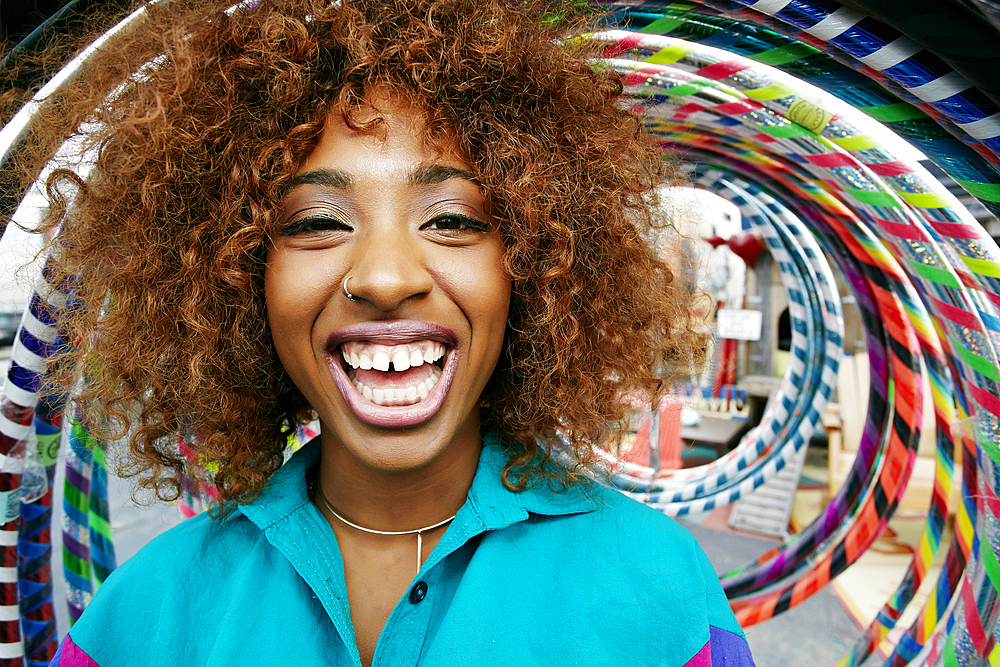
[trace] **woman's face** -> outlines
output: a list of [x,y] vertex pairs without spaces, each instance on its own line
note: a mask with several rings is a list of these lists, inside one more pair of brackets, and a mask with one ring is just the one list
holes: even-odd
[[402,471],[423,467],[451,446],[479,445],[478,401],[501,353],[510,296],[510,282],[502,267],[503,248],[481,190],[456,146],[445,146],[441,152],[427,150],[421,140],[422,118],[391,99],[369,114],[382,116],[384,133],[359,133],[348,127],[337,113],[331,116],[313,153],[305,160],[284,200],[279,231],[269,251],[265,275],[266,305],[275,348],[286,371],[320,417],[324,444],[338,444],[367,466],[386,471]]

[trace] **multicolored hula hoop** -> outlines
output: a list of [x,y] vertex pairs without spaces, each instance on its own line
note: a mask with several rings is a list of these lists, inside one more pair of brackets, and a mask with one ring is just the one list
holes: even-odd
[[[950,412],[973,415],[976,426],[974,443],[979,463],[971,477],[979,506],[972,509],[968,500],[959,511],[957,547],[953,546],[939,592],[960,592],[949,611],[920,616],[924,629],[906,634],[911,664],[971,664],[994,651],[993,629],[997,618],[996,507],[997,415],[996,361],[998,256],[996,245],[945,189],[913,163],[894,154],[874,136],[857,130],[845,106],[823,101],[825,95],[758,65],[764,61],[792,71],[812,67],[812,78],[826,77],[827,90],[907,131],[901,133],[981,199],[988,209],[997,211],[996,111],[990,104],[961,94],[972,86],[934,68],[918,71],[928,58],[922,53],[911,68],[899,49],[906,39],[891,29],[872,30],[874,21],[844,9],[778,1],[773,2],[649,3],[611,8],[623,23],[646,26],[640,32],[699,36],[709,42],[754,59],[747,60],[679,39],[659,40],[631,32],[609,36],[608,57],[633,59],[632,80],[647,90],[635,92],[636,107],[667,149],[730,161],[780,183],[791,197],[845,208],[879,234],[902,269],[903,302],[912,317],[921,301],[934,322],[915,320],[921,341],[905,347],[928,358],[939,431],[948,426]],[[820,52],[824,49],[843,62],[845,52],[866,62],[857,70],[906,93],[900,101]],[[928,527],[939,520],[946,482],[936,487]],[[955,577],[973,524],[969,566],[960,585]],[[897,615],[908,593],[903,592],[887,605],[884,618]],[[949,441],[939,439],[939,470],[947,470]],[[864,640],[867,653],[882,632],[874,627]],[[881,474],[886,484],[906,483],[902,469],[897,476]],[[936,328],[943,337],[938,351],[929,335]],[[852,255],[873,243],[848,243]],[[942,619],[934,633],[926,633],[935,616]],[[937,131],[922,119],[938,122],[945,132]],[[844,659],[856,664],[860,652]]]
[[[938,475],[920,547],[901,586],[841,665],[857,665],[879,645],[904,610],[938,548],[951,484],[952,448],[963,448],[963,499],[936,592],[892,652],[890,665],[947,665],[1000,664],[997,648],[1000,532],[1000,249],[945,188],[868,124],[872,117],[934,161],[994,213],[1000,213],[1000,108],[966,75],[920,45],[922,40],[839,5],[803,0],[702,0],[594,3],[630,32],[604,32],[608,62],[625,74],[627,99],[666,151],[681,152],[698,164],[696,182],[733,200],[766,238],[779,263],[794,305],[793,365],[761,427],[718,463],[667,475],[624,465],[614,482],[672,513],[699,511],[747,494],[772,476],[807,440],[834,386],[843,334],[826,264],[806,230],[812,230],[853,286],[866,323],[874,389],[862,445],[847,483],[817,520],[779,551],[724,578],[744,621],[763,620],[803,599],[858,557],[884,527],[909,479],[920,420],[921,356],[934,400],[938,440]],[[51,317],[69,298],[47,282],[43,271],[14,345],[0,412],[0,664],[45,664],[55,647],[47,546],[52,495],[21,507],[19,491],[25,446],[32,440],[52,445],[65,422],[75,446],[68,455],[64,563],[75,613],[114,564],[99,458],[88,458],[87,434],[62,418],[62,401],[39,400],[39,378],[58,341]],[[31,106],[0,133],[0,146],[6,155],[30,128]],[[67,68],[42,93],[50,92],[75,70]],[[969,434],[953,432],[956,421],[974,425]],[[198,503],[193,493],[185,506],[193,512]]]

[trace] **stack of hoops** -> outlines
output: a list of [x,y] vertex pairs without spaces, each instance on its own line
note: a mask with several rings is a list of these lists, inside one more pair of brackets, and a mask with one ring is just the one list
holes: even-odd
[[788,287],[793,334],[791,364],[763,422],[726,456],[707,466],[670,473],[620,466],[615,484],[671,514],[700,511],[735,500],[770,479],[807,441],[834,384],[843,337],[839,304],[810,232],[851,286],[866,326],[872,383],[867,418],[857,459],[842,489],[815,521],[778,550],[722,578],[742,624],[761,622],[801,602],[858,559],[884,529],[912,472],[921,419],[921,373],[927,373],[934,402],[937,439],[937,477],[922,539],[905,578],[858,643],[838,664],[859,665],[881,644],[912,599],[940,546],[952,481],[955,447],[963,449],[962,501],[934,595],[894,646],[887,664],[976,665],[1000,661],[996,642],[1000,565],[997,561],[1000,445],[997,354],[1000,257],[995,243],[943,185],[903,152],[889,130],[929,157],[995,214],[1000,210],[1000,111],[965,78],[903,34],[864,15],[828,3],[712,1],[703,3],[635,3],[609,7],[616,22],[632,30],[604,32],[606,62],[625,76],[627,100],[665,150],[694,164],[694,182],[738,205],[745,219],[762,233]]
[[[791,364],[761,423],[731,453],[708,465],[668,473],[621,463],[611,483],[671,515],[702,511],[740,499],[769,480],[808,442],[836,385],[844,338],[842,310],[828,256],[852,288],[864,322],[872,374],[869,407],[858,455],[845,484],[817,519],[781,548],[722,578],[742,624],[759,623],[801,602],[857,560],[883,531],[908,483],[919,437],[924,373],[933,394],[937,439],[937,476],[922,539],[903,582],[840,665],[859,665],[882,644],[891,665],[1000,665],[997,646],[1000,570],[1000,249],[943,185],[897,147],[899,138],[914,146],[998,215],[1000,209],[1000,109],[962,73],[891,26],[830,2],[801,0],[633,0],[619,4],[593,2],[608,11],[604,60],[625,76],[625,98],[666,152],[681,154],[692,167],[692,182],[733,202],[765,240],[788,289],[792,327]],[[87,433],[63,409],[72,402],[38,397],[39,378],[59,341],[49,314],[65,306],[67,295],[49,283],[43,269],[16,338],[0,413],[0,664],[46,665],[56,647],[49,540],[55,464],[65,464],[63,556],[72,619],[115,564],[102,462]],[[891,645],[886,639],[927,574],[932,558],[945,547],[943,574],[916,621]],[[30,129],[39,103],[29,103],[0,133],[1,171]],[[956,449],[962,450],[962,487],[954,540],[942,545]],[[25,452],[30,447],[44,487],[21,500]],[[38,99],[55,91],[87,58],[86,51],[45,85]],[[185,514],[198,511],[197,497],[191,492],[183,497]],[[0,201],[5,219],[22,202]],[[104,36],[142,18],[141,10]]]

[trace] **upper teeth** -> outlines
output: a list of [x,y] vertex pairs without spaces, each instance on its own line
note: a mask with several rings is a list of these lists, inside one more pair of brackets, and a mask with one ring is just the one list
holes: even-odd
[[419,366],[424,363],[432,363],[444,356],[444,345],[433,341],[419,341],[403,345],[391,346],[352,341],[345,343],[341,346],[342,355],[345,360],[352,368],[371,369],[382,371],[388,371],[391,363],[394,371],[404,371],[412,367]]

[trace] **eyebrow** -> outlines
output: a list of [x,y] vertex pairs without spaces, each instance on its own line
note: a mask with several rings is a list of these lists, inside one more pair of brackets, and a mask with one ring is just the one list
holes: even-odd
[[[458,167],[439,165],[430,165],[418,168],[409,175],[408,182],[412,185],[431,185],[441,183],[453,178],[461,178],[479,186],[479,181],[472,172]],[[340,189],[349,189],[352,184],[352,178],[350,174],[341,170],[319,169],[294,176],[286,187],[286,192],[298,186],[308,184],[325,186]]]
[[410,184],[415,185],[429,185],[441,183],[452,178],[460,178],[472,182],[479,187],[479,182],[473,173],[465,169],[451,166],[437,165],[430,165],[419,168],[410,174],[409,179]]
[[320,185],[341,189],[346,189],[350,187],[352,180],[350,174],[339,170],[320,169],[311,171],[294,176],[286,187],[286,191],[290,190],[298,186],[307,184]]

